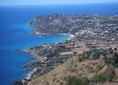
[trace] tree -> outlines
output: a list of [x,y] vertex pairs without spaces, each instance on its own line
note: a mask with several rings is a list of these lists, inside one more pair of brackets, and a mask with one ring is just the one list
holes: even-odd
[[92,59],[96,59],[95,60],[100,58],[100,52],[95,52],[92,57]]
[[118,53],[114,53],[111,63],[113,65],[111,66],[118,67]]

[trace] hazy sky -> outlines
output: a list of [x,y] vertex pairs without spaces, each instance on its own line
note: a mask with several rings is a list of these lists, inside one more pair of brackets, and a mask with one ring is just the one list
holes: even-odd
[[75,4],[88,3],[101,3],[114,2],[118,2],[118,0],[0,0],[0,5],[36,5],[49,4]]

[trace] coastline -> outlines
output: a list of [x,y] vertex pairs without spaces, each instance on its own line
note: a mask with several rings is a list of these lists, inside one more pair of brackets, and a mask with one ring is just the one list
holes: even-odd
[[51,35],[65,35],[70,36],[70,38],[66,40],[69,40],[74,37],[76,36],[72,34],[65,34],[67,33],[61,34],[62,33],[56,34],[52,34],[40,33],[38,32],[34,33],[30,32],[35,35],[37,35],[43,36],[44,35],[48,35],[46,36]]
[[[36,77],[40,77],[44,76],[44,75],[49,73],[55,69],[59,66],[63,65],[68,59],[72,59],[72,62],[71,60],[70,65],[73,64],[73,57],[77,57],[79,62],[85,61],[85,62],[92,59],[94,62],[94,56],[92,54],[96,55],[96,53],[98,53],[104,50],[104,48],[102,49],[98,49],[102,47],[98,46],[100,47],[97,46],[100,45],[104,43],[104,45],[107,45],[112,42],[106,43],[105,42],[107,41],[104,41],[101,39],[101,37],[96,37],[99,36],[103,36],[107,34],[108,36],[110,33],[110,31],[106,33],[106,31],[105,29],[104,33],[105,34],[101,33],[102,34],[96,33],[96,30],[90,28],[86,29],[84,27],[84,31],[83,29],[79,29],[78,32],[76,31],[70,33],[70,32],[66,34],[67,33],[61,34],[62,33],[57,33],[57,35],[66,35],[70,37],[65,41],[56,42],[52,44],[53,43],[47,44],[34,46],[24,51],[27,52],[31,53],[33,56],[37,58],[35,61],[32,61],[27,64],[23,66],[26,69],[30,69],[31,71],[27,74],[26,81],[26,82],[29,81],[29,83],[33,81]],[[31,33],[38,36],[38,35],[42,37],[43,35],[52,36],[56,34],[54,33],[46,34],[49,32],[45,31],[45,33],[42,33],[42,34],[37,31]],[[89,58],[85,58],[87,57],[81,53],[86,53],[88,50],[88,52],[90,51],[94,53],[91,53],[92,57],[90,55]],[[76,67],[74,66],[73,68],[66,68],[67,72],[66,70],[67,73],[68,69],[72,72]],[[101,30],[102,29],[97,30],[97,32],[103,32],[104,28]],[[98,60],[102,59],[101,56],[98,55],[99,57],[97,61],[100,61]],[[115,41],[114,37],[112,35],[111,39]],[[106,47],[105,46],[105,50],[109,48],[110,46]],[[94,52],[94,50],[96,50],[99,52]],[[102,43],[99,41],[103,41],[103,42]],[[113,41],[112,44],[114,44]],[[94,45],[95,47],[92,46]],[[107,30],[109,30],[108,28]],[[89,33],[89,37],[88,35]],[[104,38],[106,38],[105,36]],[[76,61],[75,63],[77,63]],[[53,79],[52,81],[54,81]],[[113,26],[114,28],[114,25]],[[82,31],[79,31],[80,30]],[[76,34],[77,33],[79,34]],[[82,40],[79,40],[80,39]],[[91,71],[92,73],[92,70]],[[81,73],[80,74],[81,76]]]
[[[61,42],[65,42],[66,40],[70,40],[76,36],[72,34],[54,34],[57,35],[62,35],[69,36],[69,38],[63,41],[55,42],[54,44],[60,43]],[[39,34],[32,33],[32,34],[40,36],[53,36],[53,34],[41,34],[37,33]],[[27,49],[23,50],[20,51],[24,52],[29,53],[28,49],[35,46],[32,46]],[[35,56],[38,56],[34,54],[34,53],[30,53],[36,58]],[[43,46],[44,44],[40,45],[37,46]],[[48,45],[50,44],[45,44]]]
[[38,69],[36,68],[32,70],[27,74],[26,78],[27,80],[31,79],[32,75],[32,74]]
[[[23,80],[25,79],[30,80],[31,79],[33,74],[37,71],[37,68],[32,69],[29,73],[25,74],[27,75]],[[21,50],[24,52],[31,53],[29,54],[34,55],[32,56],[36,58],[36,60],[34,60],[28,63],[27,64],[37,61],[38,59],[36,54],[32,52],[29,52],[28,49],[26,50]],[[65,35],[70,37],[67,39],[68,40],[70,40],[75,37],[75,35],[69,34],[55,34],[58,35]],[[51,34],[33,34],[36,35],[41,35],[39,36],[48,35],[46,36],[51,35],[53,34]],[[65,42],[66,40],[63,40],[65,41],[56,42],[53,44],[57,44],[61,42]],[[43,44],[41,45],[39,46],[41,46],[45,45]],[[48,43],[47,45],[49,45]]]
[[[59,14],[61,13],[61,14],[64,14],[61,12],[62,10],[58,10],[59,6],[54,7],[53,12],[52,9],[48,9],[48,8],[46,8],[47,11],[44,14],[42,14],[42,10],[45,9],[45,7],[44,8],[42,8],[40,6],[38,7],[38,6],[35,7],[35,6],[32,6],[32,9],[35,9],[32,14],[32,12],[31,9],[30,9],[31,7],[21,7],[19,6],[18,9],[16,8],[15,10],[13,7],[12,9],[14,9],[14,10],[11,10],[11,8],[6,8],[4,7],[2,8],[3,10],[1,10],[3,14],[4,13],[3,17],[2,17],[1,22],[7,22],[7,26],[6,26],[6,23],[3,23],[4,27],[1,28],[4,28],[5,27],[5,28],[8,28],[9,29],[13,28],[11,25],[14,25],[16,22],[19,22],[18,25],[19,23],[23,23],[26,24],[27,23],[27,21],[29,21],[36,17],[36,16],[42,16],[42,15],[45,15],[45,16],[48,15],[49,13],[48,11],[50,11],[52,15],[53,13],[55,13],[55,11],[58,11]],[[65,14],[68,14],[71,15],[72,12],[74,16],[74,14],[80,14],[83,15],[83,14],[90,14],[90,15],[93,15],[96,14],[96,15],[105,15],[106,16],[107,15],[107,16],[109,15],[112,16],[112,15],[117,15],[118,14],[117,11],[114,10],[117,8],[117,5],[114,4],[114,5],[113,5],[111,7],[107,5],[103,5],[103,6],[101,6],[99,5],[99,6],[97,6],[95,8],[93,8],[93,10],[91,11],[91,9],[92,7],[90,7],[88,6],[88,8],[87,7],[83,5],[83,6],[80,7],[79,6],[75,6],[74,5],[70,7],[70,6],[66,6],[66,7],[64,7],[64,6],[62,7],[64,11],[63,11]],[[10,30],[5,30],[5,29],[3,29],[5,31],[5,33],[2,32],[1,30],[2,34],[1,35],[3,36],[3,40],[5,36],[8,36],[9,39],[8,40],[10,39],[10,41],[12,41],[11,38],[14,38],[14,36],[16,37],[18,37],[18,36],[14,35],[13,37],[10,36],[10,32],[12,34],[15,33],[15,31],[12,30],[10,31]],[[13,77],[9,78],[8,80],[3,78],[3,77],[5,77],[5,76],[1,76],[2,79],[6,80],[6,81],[3,81],[1,82],[2,83],[2,82],[9,82],[10,79],[13,79]],[[20,31],[18,31],[19,34],[22,28],[23,30],[28,28],[23,28],[23,27],[14,27],[16,30],[18,28],[20,29]],[[19,8],[22,8],[24,11],[19,15],[20,12],[18,11],[18,12],[16,12]],[[20,42],[19,43],[21,43],[22,42],[22,40],[27,41],[27,40],[25,40],[25,36],[23,36],[24,37],[23,39],[22,38],[20,38],[20,35],[19,35],[20,40],[19,40]],[[13,46],[17,46],[18,45],[20,47],[20,44],[16,43],[16,45],[15,45],[15,43],[11,43],[11,45],[13,44]],[[88,9],[88,11],[85,10],[84,13],[83,10],[81,10],[82,8],[87,8]],[[15,60],[15,61],[20,59],[18,59],[18,56],[16,60],[14,58],[11,57],[11,60]],[[73,12],[72,11],[67,11],[68,10],[68,7],[69,7],[69,8],[74,10]],[[3,46],[1,44],[2,48],[1,49],[3,49],[5,44],[5,45],[5,47],[8,45],[5,45],[6,43],[5,42]],[[17,38],[15,38],[15,40],[13,40],[13,41],[18,41]],[[24,42],[24,43],[27,43],[22,46],[26,46],[26,44],[28,44],[27,42]],[[106,10],[107,8],[110,8],[111,10]],[[29,45],[29,47],[27,46],[28,48],[33,46],[35,46],[33,45],[31,46]],[[6,53],[10,56],[6,51],[4,54],[6,54]],[[6,47],[10,49],[12,46],[9,47]],[[15,72],[9,73],[10,75],[9,75],[10,76],[11,74]],[[4,19],[6,17],[10,19]],[[3,66],[6,66],[9,67],[9,66],[6,65],[3,65]],[[11,12],[9,13],[9,10],[11,10]],[[92,35],[92,39],[94,39]],[[29,73],[29,71],[27,73],[24,74],[26,74]],[[6,84],[2,84],[2,85],[6,85]],[[100,8],[103,8],[103,9],[100,9]],[[23,57],[26,57],[26,56],[23,56]],[[8,68],[8,69],[11,69],[11,68]],[[76,8],[78,8],[78,10]],[[114,9],[113,11],[112,9]],[[30,13],[29,15],[28,13]],[[26,15],[25,17],[24,15]],[[16,18],[18,19],[16,20]],[[21,21],[19,22],[19,20]],[[7,31],[9,32],[7,33]],[[4,35],[2,35],[3,33]],[[97,36],[98,38],[99,36]],[[23,47],[24,49],[25,47]],[[20,54],[19,56],[21,56]],[[31,57],[33,57],[32,55]],[[7,57],[6,59],[8,59]],[[23,63],[22,65],[24,65]],[[25,75],[25,77],[27,76]],[[25,78],[24,77],[22,79]],[[28,33],[31,34],[29,33],[30,31]],[[102,32],[100,33],[101,34]],[[10,43],[10,42],[7,42]],[[102,47],[105,48],[105,47]],[[3,60],[1,59],[4,62]],[[67,8],[65,9],[65,8]],[[40,9],[42,9],[40,10]],[[99,10],[97,11],[97,10]],[[13,21],[11,22],[11,21]],[[28,29],[29,30],[29,28]],[[21,36],[22,37],[22,35]],[[85,37],[83,36],[83,37]],[[80,46],[78,45],[78,46]],[[28,49],[26,48],[26,49]],[[28,54],[30,54],[28,53]],[[11,56],[13,56],[11,55]],[[3,57],[5,57],[3,56]],[[30,59],[28,58],[28,59]],[[9,61],[11,61],[9,60]],[[32,60],[32,61],[34,61]],[[9,63],[7,62],[7,63]],[[27,63],[29,63],[27,62]],[[25,63],[25,64],[27,64]],[[13,65],[11,64],[11,65]],[[22,66],[20,65],[20,66]],[[12,67],[14,67],[12,66]],[[8,71],[6,70],[6,71]],[[93,4],[94,5],[94,4]],[[5,8],[5,9],[4,8]],[[67,10],[66,9],[67,9]],[[89,9],[90,9],[90,10]],[[15,16],[15,17],[14,17]],[[3,19],[4,19],[4,20]],[[105,19],[104,19],[105,20]],[[24,23],[25,22],[25,23]],[[1,25],[2,26],[2,25]],[[20,26],[20,25],[19,25]],[[114,27],[113,27],[114,28]],[[2,30],[2,29],[1,29]],[[17,30],[16,31],[17,31]],[[17,33],[17,32],[16,32]],[[6,34],[7,33],[7,34]],[[114,33],[113,33],[114,34]],[[42,37],[42,36],[41,36]],[[26,37],[27,38],[27,37]],[[102,38],[102,37],[101,37]],[[6,38],[5,38],[6,39]],[[104,39],[104,38],[103,38]],[[35,39],[34,39],[35,40]],[[31,40],[32,41],[32,40]],[[38,42],[38,41],[37,41]],[[113,41],[114,42],[114,41]],[[18,54],[17,54],[18,55]],[[8,56],[7,56],[8,57]],[[10,57],[9,58],[10,58]],[[21,61],[22,62],[22,61]],[[10,65],[10,64],[9,64]],[[22,68],[21,68],[22,69]],[[2,72],[1,72],[2,73]],[[5,74],[6,75],[6,74]],[[20,75],[19,75],[20,76]],[[17,76],[18,77],[18,76]],[[7,77],[6,77],[7,78]],[[15,78],[16,79],[16,78]]]

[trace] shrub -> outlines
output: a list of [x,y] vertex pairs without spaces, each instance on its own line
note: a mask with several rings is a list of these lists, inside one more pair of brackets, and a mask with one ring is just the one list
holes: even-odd
[[90,84],[90,80],[86,78],[82,78],[82,85],[89,85]]
[[114,53],[111,63],[113,65],[111,66],[118,67],[118,54],[116,53]]
[[112,58],[105,58],[105,64],[115,66],[113,67],[118,67],[118,53],[114,53]]
[[68,70],[73,72],[75,70],[76,66],[76,64],[71,64],[68,66]]
[[91,77],[91,82],[95,83],[99,83],[104,84],[102,83],[106,82],[106,77],[104,75],[100,74],[96,74],[92,79]]
[[69,77],[69,79],[67,81],[67,85],[89,85],[90,81],[86,78],[81,78],[81,79],[74,76],[73,77]]
[[96,59],[95,60],[100,58],[100,53],[99,52],[95,52],[93,55],[92,59]]
[[69,77],[69,79],[67,81],[67,85],[82,85],[82,82],[79,78],[75,77]]

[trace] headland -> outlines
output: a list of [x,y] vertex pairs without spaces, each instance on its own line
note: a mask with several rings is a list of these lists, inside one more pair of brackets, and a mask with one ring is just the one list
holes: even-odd
[[[31,33],[39,35],[49,35],[62,34],[71,35],[71,39],[61,42],[55,44],[51,44],[39,46],[34,46],[26,51],[34,55],[38,59],[25,65],[23,67],[27,69],[32,69],[33,71],[28,78],[23,81],[26,85],[71,85],[67,83],[70,83],[79,81],[82,83],[79,85],[90,85],[91,83],[95,85],[98,84],[114,83],[118,84],[117,82],[118,78],[118,16],[116,15],[112,16],[94,15],[62,15],[56,14],[52,15],[42,16],[37,17],[27,24],[30,26],[35,26],[35,29],[31,31]],[[88,84],[84,84],[85,81]],[[75,79],[76,81],[73,80]]]

